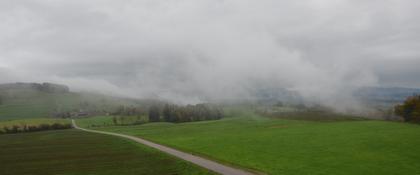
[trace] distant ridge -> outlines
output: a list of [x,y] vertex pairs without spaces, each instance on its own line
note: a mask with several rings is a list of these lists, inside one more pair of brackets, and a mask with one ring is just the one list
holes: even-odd
[[403,101],[409,96],[411,96],[415,94],[420,94],[420,89],[413,88],[395,87],[364,87],[355,91],[354,95],[360,99],[369,101],[374,102],[395,103],[399,103]]
[[124,98],[89,92],[71,92],[68,86],[64,85],[45,82],[45,83],[18,82],[14,83],[0,84],[0,121],[3,120],[22,119],[31,118],[59,117],[68,116],[68,114],[99,115],[105,115],[113,112],[121,106],[144,106],[150,103],[148,100],[143,100]]
[[42,83],[32,83],[16,82],[18,83],[14,83],[0,84],[0,90],[15,89],[28,89],[35,90],[43,92],[52,93],[69,93],[70,91],[69,87],[65,85],[51,83],[45,82],[41,84]]

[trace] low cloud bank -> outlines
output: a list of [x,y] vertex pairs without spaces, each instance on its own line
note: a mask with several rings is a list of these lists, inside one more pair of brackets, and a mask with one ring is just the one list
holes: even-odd
[[229,99],[253,99],[259,90],[269,88],[283,88],[297,93],[307,101],[317,102],[343,110],[349,106],[356,107],[358,103],[352,96],[353,89],[366,86],[401,86],[420,87],[417,80],[420,70],[410,65],[420,64],[418,22],[420,2],[415,0],[397,1],[368,1],[341,0],[321,1],[315,0],[306,2],[265,0],[261,1],[209,0],[158,1],[154,0],[136,1],[55,1],[29,0],[17,1],[7,0],[0,3],[0,65],[0,82],[25,81],[49,81],[66,84],[77,90],[87,90],[139,98],[157,98],[182,103],[195,103],[205,101]]

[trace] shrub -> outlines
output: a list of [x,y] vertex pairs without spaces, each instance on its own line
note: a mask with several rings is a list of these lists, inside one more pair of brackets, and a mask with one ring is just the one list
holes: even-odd
[[13,125],[11,131],[13,133],[18,133],[19,131],[19,126],[17,125]]
[[49,124],[40,124],[39,127],[40,130],[49,130],[51,128]]
[[22,132],[27,132],[28,130],[28,128],[27,124],[24,124],[22,128]]
[[403,104],[396,105],[394,109],[396,115],[403,117],[405,121],[412,122],[416,122],[420,123],[420,95],[415,95],[408,97],[403,103]]
[[73,128],[72,124],[68,123],[63,125],[65,126],[64,129],[68,129]]
[[33,125],[29,125],[31,126],[28,126],[28,132],[40,131],[38,130],[40,130],[37,126]]
[[13,125],[13,126],[9,128],[10,127],[4,126],[3,128],[4,132],[10,134],[11,133],[15,133],[19,132],[19,127],[17,125]]
[[9,133],[9,129],[6,125],[5,127],[4,125],[3,130],[5,133]]
[[65,124],[59,123],[55,123],[51,125],[50,128],[51,129],[57,129],[55,130],[60,129],[67,129],[72,127],[71,124]]
[[117,125],[117,117],[115,116],[113,116],[112,119],[114,125]]
[[67,129],[72,128],[72,125],[68,123],[65,124],[61,123],[55,123],[51,124],[47,124],[31,125],[24,124],[20,126],[18,125],[14,125],[10,127],[6,126],[3,127],[3,130],[0,130],[0,134],[6,134],[24,132],[33,132],[37,131],[50,130]]

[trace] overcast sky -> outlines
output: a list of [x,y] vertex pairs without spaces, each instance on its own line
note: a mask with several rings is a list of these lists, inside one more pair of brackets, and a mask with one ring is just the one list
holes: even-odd
[[247,96],[254,89],[282,87],[293,90],[308,98],[331,98],[361,86],[391,86],[420,87],[420,0],[412,0],[240,0],[138,0],[134,1],[96,0],[1,0],[0,4],[0,83],[21,81],[42,82],[46,81],[69,84],[72,89],[86,89],[117,93],[137,97],[155,96],[168,99],[202,100],[202,96],[231,98]]

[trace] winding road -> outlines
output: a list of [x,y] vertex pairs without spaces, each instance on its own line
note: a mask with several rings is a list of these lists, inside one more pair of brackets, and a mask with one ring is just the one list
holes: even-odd
[[195,164],[202,167],[217,173],[225,175],[253,175],[253,173],[249,172],[239,169],[231,167],[218,163],[214,161],[210,160],[197,156],[177,150],[172,148],[151,142],[140,138],[123,134],[121,134],[110,132],[101,131],[93,130],[82,128],[77,126],[75,120],[72,120],[72,124],[74,128],[88,132],[103,134],[109,135],[116,136],[132,140],[137,142],[154,148],[166,153]]

